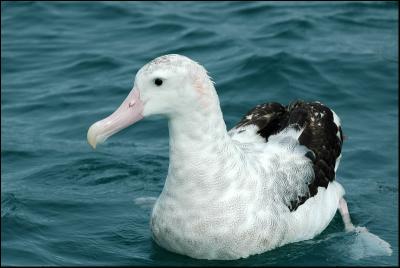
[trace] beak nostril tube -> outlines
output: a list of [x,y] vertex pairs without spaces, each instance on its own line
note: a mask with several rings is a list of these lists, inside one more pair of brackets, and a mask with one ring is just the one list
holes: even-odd
[[136,102],[135,100],[134,100],[130,102],[129,105],[130,108],[134,106]]
[[104,119],[97,122],[90,127],[88,131],[87,138],[90,145],[94,148],[96,148],[96,144],[104,142],[108,137],[133,124],[143,118],[142,111],[143,113],[143,104],[140,99],[140,95],[139,90],[133,88],[129,94],[117,110],[109,116]]

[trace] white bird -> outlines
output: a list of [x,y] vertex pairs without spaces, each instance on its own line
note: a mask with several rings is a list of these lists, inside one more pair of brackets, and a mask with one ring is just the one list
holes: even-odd
[[255,107],[231,130],[227,131],[214,85],[204,68],[199,64],[184,56],[173,54],[158,57],[141,68],[136,75],[133,89],[118,109],[108,117],[92,125],[87,134],[88,141],[94,149],[97,143],[103,142],[110,136],[143,118],[153,115],[165,115],[169,121],[170,164],[164,187],[153,208],[150,225],[154,239],[158,245],[173,252],[200,259],[233,260],[264,252],[289,243],[313,238],[326,228],[339,208],[346,230],[354,230],[344,198],[344,189],[334,178],[340,160],[343,137],[339,117],[330,109],[318,102],[296,101],[285,107],[277,103],[266,103]]

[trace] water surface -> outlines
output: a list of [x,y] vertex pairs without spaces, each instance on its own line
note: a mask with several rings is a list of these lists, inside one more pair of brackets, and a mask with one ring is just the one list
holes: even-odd
[[[398,3],[380,1],[376,2],[304,3],[300,2],[201,2],[197,3],[159,2],[146,3],[114,2],[1,2],[1,9],[1,250],[2,265],[248,265],[398,265]],[[263,102],[274,101],[286,104],[295,99],[318,100],[332,108],[341,117],[345,140],[342,159],[336,179],[344,186],[353,222],[368,229],[392,245],[393,256],[354,256],[354,235],[344,232],[341,217],[337,214],[327,229],[314,239],[287,245],[272,251],[245,259],[227,262],[198,260],[168,252],[152,242],[149,226],[151,206],[136,201],[158,196],[164,184],[169,161],[167,121],[159,117],[148,118],[114,136],[94,152],[86,142],[86,133],[89,125],[114,111],[130,91],[136,71],[153,58],[168,53],[184,54],[203,64],[215,81],[226,123],[229,129],[252,107]]]

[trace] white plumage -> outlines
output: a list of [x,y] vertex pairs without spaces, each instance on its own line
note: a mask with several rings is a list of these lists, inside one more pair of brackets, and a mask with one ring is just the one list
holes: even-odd
[[[327,188],[319,187],[316,195],[309,198],[295,210],[289,210],[290,202],[309,193],[308,184],[314,179],[313,162],[305,155],[309,149],[299,143],[299,137],[303,130],[290,126],[276,134],[269,136],[268,142],[257,133],[258,127],[253,124],[235,128],[228,132],[221,111],[218,98],[213,83],[202,66],[186,57],[178,55],[166,55],[158,58],[146,65],[137,73],[134,88],[117,111],[107,118],[94,124],[88,131],[88,142],[95,148],[97,141],[102,141],[119,130],[149,115],[160,114],[167,116],[169,123],[170,149],[170,160],[168,172],[164,187],[154,206],[151,217],[151,228],[154,240],[161,246],[171,251],[201,259],[217,259],[228,260],[248,257],[249,255],[258,254],[289,243],[312,238],[323,231],[332,219],[338,208],[351,225],[346,206],[339,202],[344,194],[344,188],[336,181],[330,182]],[[340,125],[340,119],[334,114],[335,125]]]
[[259,139],[255,129],[236,134],[234,129],[228,136],[210,131],[204,132],[198,126],[193,132],[191,127],[175,136],[171,130],[171,150],[169,171],[164,188],[153,209],[151,225],[155,241],[163,247],[175,252],[203,259],[236,259],[263,252],[288,243],[312,238],[324,230],[335,214],[344,191],[340,184],[336,182],[330,183],[327,189],[320,187],[317,195],[309,199],[295,211],[291,212],[288,207],[290,201],[308,191],[307,185],[313,176],[312,163],[304,154],[308,150],[299,144],[297,139],[299,132],[292,129],[271,137],[267,143]]

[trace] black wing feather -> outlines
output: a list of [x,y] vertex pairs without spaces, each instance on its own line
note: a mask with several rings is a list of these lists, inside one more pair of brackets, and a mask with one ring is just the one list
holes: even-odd
[[[304,129],[299,138],[299,143],[307,147],[311,151],[305,155],[313,161],[314,178],[309,185],[309,193],[305,196],[299,196],[297,200],[293,200],[288,208],[292,211],[295,210],[309,198],[316,195],[318,191],[318,187],[327,187],[329,183],[335,179],[335,169],[336,159],[340,156],[343,140],[343,136],[341,127],[335,124],[332,111],[326,106],[318,102],[306,102],[299,100],[293,102],[287,106],[274,102],[258,105],[247,113],[235,127],[237,128],[253,124],[259,126],[258,134],[265,138],[267,142],[269,136],[278,133],[282,130],[290,125]],[[339,131],[339,138],[337,134]]]

